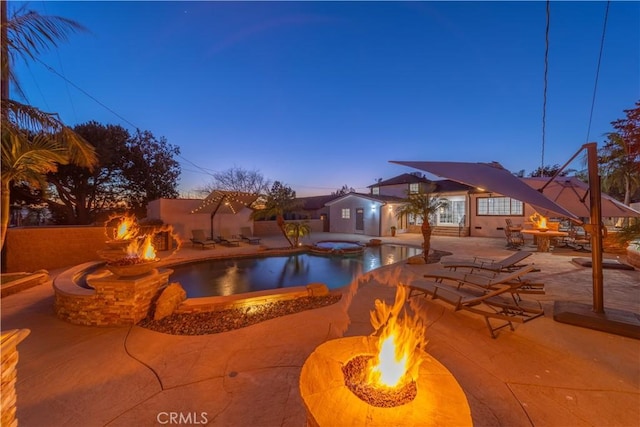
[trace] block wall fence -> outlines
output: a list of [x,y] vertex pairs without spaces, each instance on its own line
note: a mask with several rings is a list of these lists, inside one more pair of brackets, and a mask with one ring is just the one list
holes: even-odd
[[[105,249],[105,243],[108,239],[103,226],[43,226],[41,227],[17,227],[8,229],[5,244],[2,255],[2,273],[31,272],[44,269],[49,271],[73,266],[88,262],[101,260],[97,252]],[[254,235],[264,237],[272,235],[279,235],[280,231],[275,221],[255,221],[254,226]],[[323,226],[322,220],[308,220],[313,232],[323,232]]]

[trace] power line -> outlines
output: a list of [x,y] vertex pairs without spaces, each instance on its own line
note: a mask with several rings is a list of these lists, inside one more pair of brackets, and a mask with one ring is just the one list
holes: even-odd
[[542,123],[542,139],[541,162],[541,171],[544,171],[544,154],[545,150],[546,128],[546,110],[547,98],[548,76],[548,68],[549,46],[550,18],[550,0],[547,0],[546,5],[546,18],[545,41],[544,68],[543,100]]
[[38,58],[35,58],[35,60],[42,64],[46,68],[51,72],[58,76],[88,97],[101,106],[131,126],[135,129],[140,129],[140,128],[104,104],[72,82],[53,68]]
[[[68,82],[65,86],[66,91],[71,107],[75,120],[78,122],[76,109],[69,89]],[[60,55],[58,49],[53,49],[55,50],[59,65],[62,72],[64,75],[64,69]],[[48,14],[48,13],[45,2],[42,2],[42,5],[46,14]]]
[[[89,98],[98,104],[135,129],[141,129],[139,127],[103,103],[68,79],[63,75],[58,72],[52,67],[37,58],[35,58],[38,62],[44,66],[47,70],[55,74],[61,78],[66,82],[71,85],[82,93]],[[205,169],[179,154],[176,155],[191,165],[202,171],[202,173],[212,176],[212,174]]]
[[600,69],[603,50],[605,39],[606,29],[607,25],[609,8],[610,4],[610,0],[608,0],[606,6],[600,47],[595,79],[592,100],[591,109],[588,124],[587,136],[585,142],[589,142],[590,136],[590,132],[592,121],[595,102]]

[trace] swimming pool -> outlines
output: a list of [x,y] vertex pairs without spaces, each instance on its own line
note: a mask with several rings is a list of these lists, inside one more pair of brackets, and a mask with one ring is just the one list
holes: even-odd
[[271,256],[252,258],[242,258],[210,260],[169,267],[174,270],[168,281],[181,283],[189,298],[212,296],[222,296],[255,291],[306,285],[310,283],[324,283],[331,289],[339,288],[350,283],[354,277],[382,266],[391,264],[421,253],[421,248],[398,245],[383,245],[372,247],[366,247],[361,255],[353,256],[326,256],[309,253],[300,253],[282,256]]

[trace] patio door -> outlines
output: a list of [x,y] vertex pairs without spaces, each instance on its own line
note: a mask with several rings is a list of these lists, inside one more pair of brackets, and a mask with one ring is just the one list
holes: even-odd
[[362,208],[356,208],[355,227],[355,232],[358,233],[364,233],[364,209]]

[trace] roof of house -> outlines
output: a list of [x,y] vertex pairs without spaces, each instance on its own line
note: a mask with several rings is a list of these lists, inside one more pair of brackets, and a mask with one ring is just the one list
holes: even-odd
[[436,192],[446,192],[467,191],[475,189],[470,186],[452,180],[444,179],[443,180],[433,181],[436,185]]
[[406,184],[424,182],[432,182],[421,175],[422,174],[418,175],[409,173],[405,173],[395,177],[382,181],[376,183],[368,186],[367,188],[402,184]]
[[326,203],[341,196],[333,194],[331,195],[325,195],[305,197],[300,197],[296,199],[301,202],[303,210],[316,210],[320,209],[324,207]]
[[446,179],[433,181],[428,179],[421,175],[406,173],[366,187],[368,188],[403,184],[420,183],[430,183],[432,182],[436,184],[436,192],[445,192],[468,191],[474,188],[467,185],[454,181]]
[[334,199],[327,202],[326,204],[329,205],[339,200],[349,197],[358,197],[363,198],[382,203],[382,204],[391,203],[396,203],[401,202],[405,199],[395,196],[366,194],[362,193],[351,192],[349,193],[338,197]]

